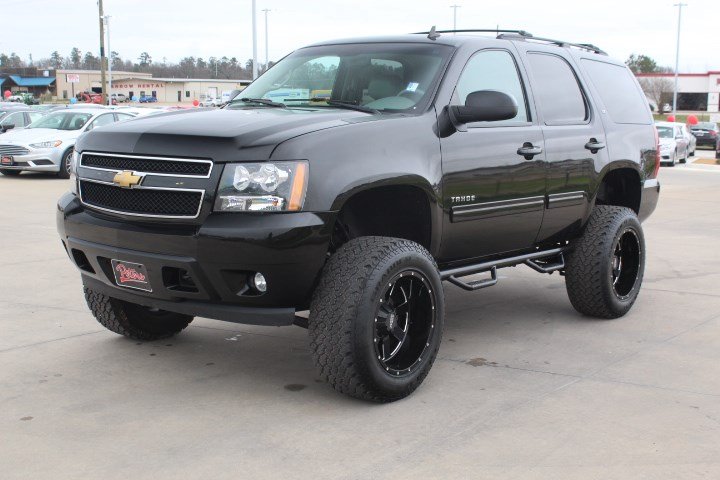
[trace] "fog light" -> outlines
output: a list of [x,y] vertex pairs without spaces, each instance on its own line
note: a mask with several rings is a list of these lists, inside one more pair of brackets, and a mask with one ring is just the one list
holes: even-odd
[[262,293],[266,292],[267,290],[267,283],[265,277],[259,272],[254,275],[253,280],[253,285],[255,289]]

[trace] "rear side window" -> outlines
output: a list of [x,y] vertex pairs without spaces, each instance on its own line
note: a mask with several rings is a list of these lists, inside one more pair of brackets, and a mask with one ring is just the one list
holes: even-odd
[[612,121],[619,124],[650,124],[651,120],[647,110],[647,101],[636,86],[631,73],[626,67],[588,59],[582,59],[582,66],[599,94]]
[[584,124],[589,117],[586,102],[575,75],[569,64],[562,58],[555,55],[540,53],[529,53],[528,58],[534,81],[534,92],[543,113],[544,120],[546,125],[561,125]]

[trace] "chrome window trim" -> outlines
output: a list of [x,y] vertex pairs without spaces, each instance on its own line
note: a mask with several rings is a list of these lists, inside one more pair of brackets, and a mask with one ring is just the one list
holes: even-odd
[[122,188],[111,182],[106,182],[92,179],[82,178],[78,178],[78,188],[79,198],[82,204],[92,209],[123,215],[148,218],[186,219],[194,219],[198,218],[201,212],[206,190],[200,189],[166,188],[167,187],[154,187],[136,186],[127,190],[148,190],[179,191],[200,193],[201,195],[196,214],[194,216],[184,215],[162,215],[134,213],[125,211],[106,208],[87,203],[83,200],[82,182],[87,182],[101,184],[111,186],[117,188]]
[[160,176],[167,177],[190,178],[210,178],[214,166],[214,162],[210,160],[196,159],[181,159],[169,157],[142,156],[121,154],[96,152],[89,151],[84,151],[80,155],[79,167],[85,168],[93,170],[115,172],[121,172],[125,170],[121,169],[115,169],[89,166],[83,165],[83,158],[85,154],[109,157],[114,157],[134,159],[141,159],[167,161],[190,163],[203,163],[211,165],[206,175],[188,175],[169,173],[165,173],[145,172],[141,170],[131,170],[134,172],[142,173],[146,176]]

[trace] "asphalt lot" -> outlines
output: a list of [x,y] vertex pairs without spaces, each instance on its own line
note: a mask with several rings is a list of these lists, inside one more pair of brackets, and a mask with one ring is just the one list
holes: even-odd
[[578,316],[569,304],[561,277],[539,275],[524,267],[501,270],[500,286],[474,294],[446,285],[447,319],[441,355],[423,386],[411,398],[388,405],[372,405],[340,396],[316,379],[309,355],[306,332],[298,327],[262,328],[198,319],[181,335],[168,341],[140,343],[117,336],[98,325],[84,305],[80,277],[63,252],[55,230],[54,205],[68,181],[28,175],[0,178],[0,409],[0,477],[4,479],[286,478],[579,479],[678,479],[720,478],[720,167],[687,165],[661,169],[662,195],[657,211],[646,223],[648,262],[643,290],[631,314],[616,321],[597,321]]

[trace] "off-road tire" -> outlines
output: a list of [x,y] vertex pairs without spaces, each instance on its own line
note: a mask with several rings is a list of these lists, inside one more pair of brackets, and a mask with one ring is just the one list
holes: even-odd
[[[320,376],[339,392],[361,399],[377,402],[391,402],[408,396],[420,385],[429,372],[436,357],[441,340],[444,316],[444,299],[441,281],[437,266],[431,255],[419,244],[407,240],[385,237],[360,237],[345,244],[328,260],[312,299],[308,326],[312,356]],[[388,373],[376,356],[373,334],[376,328],[377,304],[390,280],[409,269],[422,273],[434,301],[435,323],[415,369],[410,373],[396,377]]]
[[18,176],[22,173],[21,172],[20,170],[16,170],[2,169],[0,172],[2,175],[9,176]]
[[72,160],[73,149],[71,148],[64,152],[60,163],[59,170],[57,174],[57,178],[66,179],[70,178],[70,173],[68,169],[68,166]]
[[177,334],[187,327],[194,318],[191,316],[159,310],[154,312],[145,307],[116,299],[84,287],[85,298],[88,306],[98,322],[112,332],[137,340],[151,341],[170,337]]
[[[574,308],[583,315],[606,319],[618,318],[626,314],[633,305],[638,295],[643,279],[645,259],[645,245],[643,231],[636,214],[630,208],[598,205],[593,210],[582,237],[575,242],[566,256],[565,280],[567,293]],[[618,294],[613,284],[613,255],[620,239],[627,231],[634,234],[638,243],[637,270],[632,284],[623,295]]]

